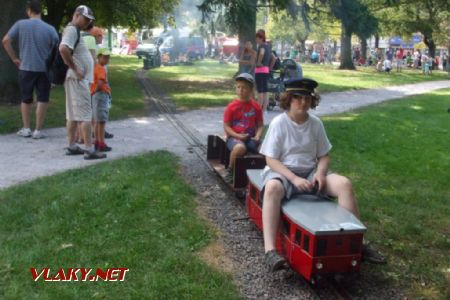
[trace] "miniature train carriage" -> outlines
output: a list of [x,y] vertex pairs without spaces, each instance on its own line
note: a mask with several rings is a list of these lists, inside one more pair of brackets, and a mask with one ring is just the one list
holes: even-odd
[[[239,192],[245,192],[247,184],[247,179],[246,170],[251,169],[258,169],[263,168],[266,164],[264,156],[260,154],[253,154],[249,153],[243,157],[236,158],[233,177],[233,182],[230,184],[234,191]],[[223,178],[225,175],[226,168],[229,163],[230,152],[226,145],[225,141],[222,137],[214,135],[208,135],[207,152],[207,160],[216,172]]]
[[[277,238],[277,251],[286,258],[291,267],[307,280],[313,282],[322,275],[333,273],[345,273],[358,272],[360,268],[363,237],[366,227],[352,214],[339,206],[333,201],[313,195],[296,195],[290,200],[283,203],[280,228]],[[261,175],[262,170],[247,170],[249,181],[247,189],[246,204],[249,216],[256,225],[262,230],[262,193],[263,183]]]

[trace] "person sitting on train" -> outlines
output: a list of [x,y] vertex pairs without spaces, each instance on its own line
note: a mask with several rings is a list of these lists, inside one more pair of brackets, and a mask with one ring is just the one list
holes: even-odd
[[242,73],[236,76],[236,90],[237,98],[228,104],[224,112],[224,128],[227,138],[227,148],[231,151],[230,156],[229,164],[225,178],[226,182],[232,182],[233,178],[233,169],[237,157],[244,156],[249,151],[257,154],[263,129],[263,116],[260,104],[254,100],[254,86],[255,82],[253,76],[248,73]]
[[[286,111],[273,119],[269,127],[259,152],[266,157],[267,165],[262,174],[264,182],[263,201],[263,226],[265,254],[265,261],[270,271],[275,271],[283,268],[285,261],[275,250],[276,236],[279,224],[281,203],[284,199],[290,199],[293,194],[300,193],[314,193],[336,197],[339,205],[352,213],[359,219],[358,205],[350,180],[345,177],[329,171],[330,160],[329,153],[332,147],[327,136],[323,124],[319,118],[307,111],[314,109],[318,105],[320,98],[315,89],[319,84],[313,80],[304,78],[302,79],[293,79],[285,83],[286,89],[281,98],[280,106]],[[375,263],[385,263],[385,258],[365,243],[363,250],[363,259]]]

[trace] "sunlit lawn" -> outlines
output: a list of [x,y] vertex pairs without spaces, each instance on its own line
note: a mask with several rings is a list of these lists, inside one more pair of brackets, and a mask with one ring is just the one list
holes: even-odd
[[[142,89],[135,79],[136,70],[142,67],[142,62],[133,56],[112,56],[109,69],[109,78],[112,90],[113,101],[113,105],[110,111],[110,119],[113,120],[137,116],[145,116],[146,114]],[[45,128],[65,126],[65,96],[63,86],[58,86],[51,91],[51,97],[48,112],[45,122]],[[17,131],[22,126],[19,105],[0,105],[0,134]],[[32,128],[34,128],[34,109],[33,107],[32,120]]]
[[[234,97],[234,87],[233,76],[237,70],[237,64],[219,64],[217,60],[196,61],[192,66],[172,66],[153,69],[148,72],[148,76],[166,92],[170,95],[179,108],[197,108],[206,106],[225,105]],[[394,70],[391,74],[376,72],[374,67],[360,67],[355,71],[338,70],[336,66],[326,65],[302,64],[304,76],[317,80],[320,84],[319,89],[321,93],[359,89],[379,88],[391,85],[399,85],[424,81],[447,79],[447,73],[440,71],[435,71],[432,76],[423,76],[420,70],[405,69],[398,73]]]
[[440,71],[434,71],[433,76],[426,76],[422,75],[421,70],[405,69],[398,73],[395,69],[389,73],[377,72],[374,67],[357,67],[357,71],[342,70],[338,70],[336,66],[326,65],[304,64],[303,67],[305,77],[310,77],[316,80],[320,83],[320,92],[331,92],[358,89],[365,89],[380,88],[388,86],[406,84],[427,81],[448,79],[446,72]]
[[[86,168],[70,171],[0,191],[0,275],[0,299],[208,299],[239,299],[230,275],[211,268],[199,258],[198,252],[214,239],[214,230],[196,214],[195,193],[180,176],[176,157],[166,152],[156,152],[148,154],[100,164]],[[39,269],[50,268],[53,277],[59,268],[128,268],[124,282],[45,282],[41,280],[34,282],[30,271],[31,267]]]
[[401,282],[415,297],[429,299],[450,299],[450,157],[449,153],[450,145],[450,115],[447,111],[450,107],[450,89],[390,102],[363,109],[356,112],[322,118],[333,146],[332,155],[332,169],[348,176],[352,179],[358,196],[363,221],[368,225],[368,239],[388,254],[389,262],[387,266],[370,266],[374,273],[382,272],[389,279]]

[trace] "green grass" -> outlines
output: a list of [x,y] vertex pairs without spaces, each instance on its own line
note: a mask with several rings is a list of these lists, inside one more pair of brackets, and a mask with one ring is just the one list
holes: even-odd
[[[233,76],[237,70],[237,64],[219,64],[218,61],[206,60],[196,62],[191,66],[178,66],[164,67],[150,70],[148,74],[151,80],[161,86],[172,98],[179,109],[192,109],[211,106],[226,105],[235,96]],[[338,70],[336,66],[325,65],[302,64],[304,76],[317,80],[320,84],[319,89],[321,93],[359,89],[379,88],[391,85],[399,85],[418,82],[436,80],[443,80],[447,78],[447,73],[436,70],[432,76],[422,76],[420,70],[404,70],[398,74],[395,70],[390,74],[376,72],[374,68],[359,67],[357,71]]]
[[369,228],[367,237],[387,254],[389,259],[388,265],[371,267],[375,273],[383,273],[386,278],[398,281],[409,289],[412,295],[419,295],[429,299],[450,298],[450,187],[449,122],[450,90],[444,90],[399,100],[363,109],[356,112],[322,118],[334,148],[332,155],[332,170],[344,174],[352,179],[358,196],[363,221]]
[[[142,61],[132,56],[112,56],[109,69],[109,78],[112,90],[113,101],[113,105],[110,111],[110,119],[114,120],[138,116],[145,116],[146,114],[144,99],[142,90],[135,78],[136,70],[142,67]],[[65,127],[65,96],[63,86],[58,86],[52,90],[50,102],[45,124],[45,128],[60,127]],[[9,133],[16,131],[21,128],[22,125],[19,105],[0,105],[0,134]],[[34,115],[35,108],[33,106],[32,117],[32,129],[35,126]]]
[[210,106],[226,105],[234,96],[234,81],[231,79],[237,70],[237,64],[219,64],[218,61],[210,60],[196,61],[192,66],[171,66],[152,69],[147,73],[152,82],[157,83],[163,91],[168,92],[171,98],[176,104],[178,108],[185,109],[183,108],[192,109]]
[[[131,158],[104,163],[79,170],[75,170],[10,188],[0,192],[0,242],[0,299],[38,298],[49,299],[106,299],[119,298],[148,299],[237,299],[238,295],[229,275],[219,273],[198,258],[197,252],[210,242],[214,235],[213,231],[195,212],[195,192],[180,178],[176,158],[166,152],[156,152]],[[31,268],[51,268],[55,274],[58,268],[74,268],[78,267],[93,268],[122,267],[130,269],[123,282],[54,282],[32,281]]]
[[402,72],[396,72],[395,69],[389,74],[381,72],[377,72],[374,67],[357,67],[357,71],[343,70],[338,70],[336,66],[326,65],[305,64],[302,65],[305,77],[313,78],[319,82],[319,90],[321,93],[363,89],[367,89],[380,88],[388,86],[398,85],[437,80],[444,80],[448,79],[446,72],[438,71],[434,71],[433,76],[426,76],[422,75],[421,70],[403,69]]

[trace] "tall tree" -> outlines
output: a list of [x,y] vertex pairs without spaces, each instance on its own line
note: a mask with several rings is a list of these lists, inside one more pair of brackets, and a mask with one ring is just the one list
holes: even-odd
[[268,0],[264,1],[252,0],[204,0],[202,4],[198,6],[199,10],[203,13],[203,21],[206,21],[213,12],[218,9],[224,7],[226,11],[225,16],[226,20],[233,32],[238,33],[240,46],[242,48],[246,41],[252,41],[254,45],[256,28],[256,15],[258,6],[264,6],[269,5],[274,9],[284,9],[291,0],[274,0],[270,1]]
[[282,11],[277,13],[272,14],[269,20],[267,28],[270,33],[271,39],[272,40],[281,42],[282,44],[286,42],[292,45],[299,43],[302,47],[301,51],[305,51],[305,43],[308,38],[310,31],[306,29],[304,23],[289,16],[286,11]]
[[[1,45],[0,56],[0,102],[5,103],[16,103],[20,101],[18,85],[17,84],[18,76],[17,67],[12,62],[4,49]],[[26,0],[20,0],[18,1],[4,1],[2,7],[3,13],[0,19],[0,37],[2,38],[8,31],[15,21],[26,17],[25,10],[26,4]]]
[[369,36],[375,32],[377,22],[368,9],[369,8],[358,0],[322,0],[323,3],[327,3],[330,7],[331,12],[337,19],[341,21],[341,46],[340,69],[355,69],[352,59],[351,50],[351,39],[353,34],[358,34],[365,37]]
[[[379,11],[380,20],[387,33],[406,36],[419,32],[423,35],[423,40],[429,49],[430,56],[434,57],[437,43],[445,45],[448,41],[448,29],[450,17],[450,2],[447,0],[418,0],[414,1],[398,0],[389,0],[391,5],[388,7]],[[387,0],[378,0],[379,3]],[[377,0],[372,0],[374,1],[377,6]]]
[[378,29],[378,21],[374,15],[370,12],[368,6],[362,6],[360,13],[360,18],[365,22],[360,22],[356,28],[355,33],[359,38],[361,45],[361,52],[362,56],[366,61],[367,57],[367,39],[371,36],[377,33]]

